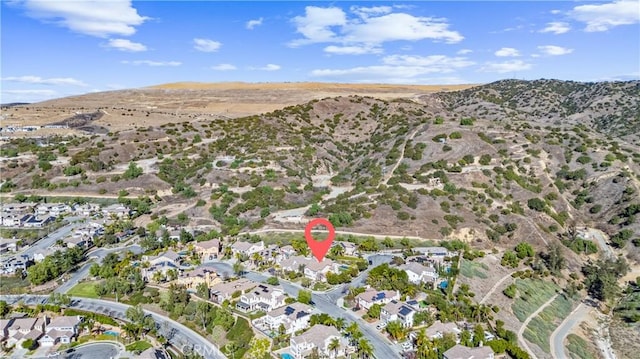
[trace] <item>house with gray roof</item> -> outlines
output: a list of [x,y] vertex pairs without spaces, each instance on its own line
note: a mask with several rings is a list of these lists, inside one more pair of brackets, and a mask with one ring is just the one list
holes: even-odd
[[443,353],[443,358],[446,359],[494,359],[494,353],[491,347],[487,346],[475,347],[471,348],[458,344]]
[[[334,358],[340,356],[346,356],[347,348],[347,344],[345,339],[335,327],[318,324],[312,327],[307,331],[299,335],[290,337],[290,349],[295,359],[301,359],[311,354],[316,347],[320,356],[321,357],[330,357]],[[331,351],[328,349],[329,345],[333,339],[339,340],[340,346],[337,351]]]

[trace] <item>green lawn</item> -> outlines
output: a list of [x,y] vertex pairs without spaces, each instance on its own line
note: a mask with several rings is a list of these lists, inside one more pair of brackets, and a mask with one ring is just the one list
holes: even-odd
[[96,282],[81,282],[72,288],[67,294],[71,296],[83,297],[88,298],[99,298],[95,291],[95,286]]
[[152,347],[152,345],[146,341],[137,341],[126,346],[126,350],[129,351],[133,352],[137,351],[141,352],[151,347]]

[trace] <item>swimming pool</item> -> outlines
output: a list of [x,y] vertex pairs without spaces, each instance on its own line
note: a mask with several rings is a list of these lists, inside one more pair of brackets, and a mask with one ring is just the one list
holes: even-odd
[[108,330],[104,332],[105,335],[114,336],[119,336],[120,334],[119,332],[111,330]]
[[284,354],[281,354],[281,358],[284,359],[294,359],[294,357],[290,354],[286,353],[282,353]]

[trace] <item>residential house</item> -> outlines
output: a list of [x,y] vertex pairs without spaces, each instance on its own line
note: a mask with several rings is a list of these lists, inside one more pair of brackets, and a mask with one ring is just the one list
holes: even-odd
[[48,204],[44,203],[37,206],[36,211],[37,215],[42,216],[48,216],[46,215],[57,217],[63,214],[70,213],[72,208],[68,205],[61,203]]
[[204,262],[218,258],[222,250],[221,243],[219,239],[214,239],[206,241],[194,243],[194,249],[196,253],[200,256],[201,261]]
[[25,255],[15,255],[1,262],[0,274],[5,275],[13,275],[19,270],[25,273],[27,268],[32,264],[29,256]]
[[416,262],[408,262],[400,267],[402,269],[407,273],[409,282],[416,284],[425,283],[435,285],[435,283],[438,278],[437,270],[433,267],[424,265]]
[[14,214],[2,214],[0,217],[0,225],[7,227],[18,227],[22,225],[21,218],[23,218],[23,216]]
[[437,321],[425,330],[425,335],[430,339],[442,338],[446,334],[451,333],[456,335],[457,337],[461,332],[456,323],[451,322],[443,323],[441,321]]
[[[346,356],[347,350],[347,345],[346,341],[334,326],[318,325],[312,327],[307,331],[299,335],[290,337],[290,349],[295,359],[301,359],[307,356],[313,352],[314,348],[317,348],[320,357],[324,357],[335,358],[339,356]],[[339,340],[340,345],[337,350],[329,350],[329,345],[335,339]]]
[[408,328],[413,327],[414,321],[414,316],[416,312],[413,308],[407,304],[403,302],[396,300],[392,300],[381,308],[380,317],[381,321],[388,323],[394,321],[400,321],[403,327]]
[[242,241],[237,241],[231,244],[231,249],[234,256],[239,255],[245,255],[250,256],[255,253],[259,252],[265,249],[264,241],[261,241],[254,243]]
[[81,248],[88,248],[92,246],[93,246],[93,241],[91,237],[81,236],[72,236],[74,237],[66,238],[65,242],[68,248],[80,247]]
[[18,344],[25,340],[30,339],[37,340],[43,335],[45,322],[44,323],[44,318],[30,318],[27,317],[23,318],[15,318],[11,320],[11,322],[7,328],[7,345],[9,346]]
[[0,342],[4,342],[8,337],[8,329],[12,321],[12,319],[0,319]]
[[259,284],[256,282],[245,278],[242,278],[228,282],[215,284],[210,289],[211,295],[211,299],[221,305],[225,300],[231,300],[236,292],[238,297],[249,290],[256,287]]
[[285,272],[296,272],[302,270],[303,274],[308,278],[315,281],[326,281],[326,274],[331,271],[334,272],[338,272],[338,265],[328,258],[326,258],[321,262],[319,262],[314,258],[299,256],[294,256],[280,261],[280,268]]
[[33,257],[34,262],[38,263],[43,261],[46,257],[51,255],[55,253],[56,251],[60,251],[62,249],[58,247],[48,247],[46,248],[38,249],[38,250],[34,252]]
[[79,204],[75,204],[72,208],[73,212],[74,212],[79,215],[81,215],[85,217],[88,217],[93,214],[99,211],[100,211],[100,206],[97,204],[86,203],[81,205]]
[[128,217],[130,212],[129,208],[126,207],[122,205],[117,204],[113,204],[102,209],[102,212],[105,217],[111,217],[112,215],[116,217],[117,218],[121,218]]
[[181,260],[181,256],[173,250],[167,250],[167,251],[157,256],[143,256],[142,260],[150,263],[148,264],[154,265],[159,264],[165,262],[169,262],[174,264],[179,265]]
[[17,242],[21,240],[20,239],[15,237],[10,239],[0,238],[0,253],[12,252],[16,252],[18,248]]
[[40,345],[45,346],[52,346],[58,344],[69,344],[72,340],[78,336],[78,327],[83,319],[81,316],[63,316],[52,319],[50,323],[46,324],[46,329],[45,334],[39,341]]
[[51,216],[44,218],[40,218],[36,216],[32,215],[26,215],[21,219],[22,225],[23,227],[38,228],[42,227],[51,222],[55,220],[55,218]]
[[311,315],[314,313],[314,308],[308,305],[296,302],[270,311],[263,317],[254,320],[254,324],[263,326],[267,329],[277,332],[281,325],[284,326],[286,334],[292,334],[298,331],[308,328]]
[[356,303],[359,308],[363,308],[368,310],[373,304],[385,305],[393,300],[399,300],[400,296],[399,291],[389,291],[385,290],[379,291],[373,288],[369,288],[365,290],[365,292],[361,293],[356,296]]
[[443,358],[446,359],[494,359],[494,353],[490,346],[472,347],[474,348],[463,346],[458,344],[443,353]]
[[162,349],[157,349],[152,347],[145,350],[136,356],[136,358],[141,359],[165,359],[170,358],[170,356],[166,351]]
[[259,285],[241,295],[237,307],[238,309],[246,311],[259,310],[266,312],[268,312],[285,305],[285,300],[286,296],[282,288],[265,284],[259,284]]
[[183,285],[189,290],[197,290],[198,285],[202,283],[206,284],[207,288],[223,281],[218,275],[212,268],[206,267],[199,267],[191,271],[182,272],[176,281],[178,285]]
[[334,242],[333,246],[340,246],[342,247],[344,251],[344,255],[349,256],[355,256],[357,255],[357,251],[358,249],[356,244],[351,242],[345,241],[337,241],[335,242]]
[[288,258],[295,255],[297,253],[293,247],[294,246],[289,245],[285,245],[280,248],[280,252],[282,255],[282,259]]

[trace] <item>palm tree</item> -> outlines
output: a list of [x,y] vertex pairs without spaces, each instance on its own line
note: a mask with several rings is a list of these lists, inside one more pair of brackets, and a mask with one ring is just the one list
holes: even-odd
[[405,331],[400,321],[395,320],[388,323],[386,329],[389,334],[396,340],[400,340],[400,339],[404,338]]
[[331,351],[333,351],[334,355],[332,356],[333,358],[337,357],[339,348],[340,348],[340,342],[339,338],[335,337],[333,338],[332,338],[328,346],[328,350]]
[[263,259],[259,252],[257,252],[252,255],[252,259],[256,267],[261,263]]
[[350,338],[350,340],[352,344],[356,344],[361,337],[362,339],[362,333],[361,333],[358,325],[356,322],[352,322],[351,324],[347,326],[345,330],[346,330],[347,334]]
[[345,320],[343,317],[339,317],[334,320],[335,327],[339,330],[342,330],[345,326]]
[[427,336],[424,328],[417,333],[415,343],[417,351],[417,358],[423,359],[428,357],[429,353],[432,349],[432,343]]
[[357,352],[360,358],[370,358],[373,353],[373,348],[371,344],[368,340],[364,338],[360,338],[357,344]]
[[128,337],[133,337],[136,341],[138,338],[140,328],[137,324],[131,323],[125,323],[125,325],[121,328],[124,330]]

